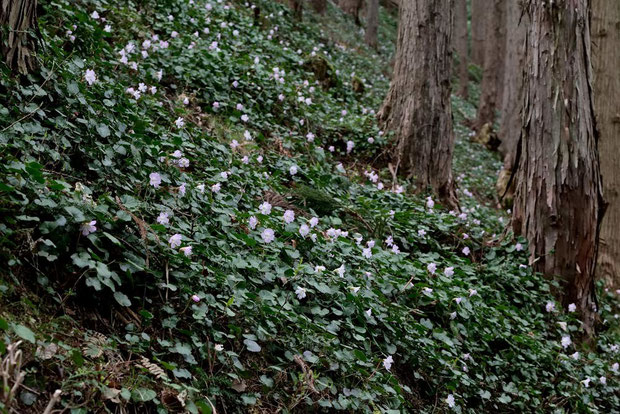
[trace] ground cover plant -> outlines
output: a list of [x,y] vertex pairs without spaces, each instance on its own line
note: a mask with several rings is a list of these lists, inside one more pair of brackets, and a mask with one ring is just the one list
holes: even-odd
[[367,49],[352,19],[330,4],[326,17],[307,12],[303,22],[295,22],[288,7],[275,1],[43,1],[38,71],[17,77],[4,70],[0,77],[0,313],[2,376],[17,388],[1,393],[0,406],[8,412],[42,412],[59,389],[55,406],[70,412],[483,412],[620,412],[618,292],[599,291],[602,333],[593,341],[581,342],[582,330],[573,308],[562,309],[550,293],[555,283],[532,271],[522,241],[508,230],[509,215],[498,206],[493,185],[502,164],[497,155],[471,140],[464,120],[476,117],[473,103],[453,96],[456,143],[454,169],[462,210],[449,210],[428,195],[412,195],[410,184],[391,175],[384,155],[390,138],[377,124],[375,116],[387,89],[397,21],[391,11],[381,8],[380,50]]

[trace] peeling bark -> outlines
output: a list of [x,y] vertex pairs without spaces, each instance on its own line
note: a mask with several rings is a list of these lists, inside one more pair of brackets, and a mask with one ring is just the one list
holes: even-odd
[[506,45],[504,65],[503,99],[501,103],[501,123],[498,135],[501,141],[499,150],[504,159],[504,168],[511,172],[514,164],[516,150],[521,130],[521,116],[522,104],[525,56],[525,38],[526,30],[529,25],[527,14],[522,12],[521,6],[515,2],[508,2],[506,12],[505,24],[506,30]]
[[392,153],[392,162],[396,171],[415,183],[418,191],[424,191],[430,186],[443,202],[452,207],[457,206],[451,168],[454,139],[450,98],[451,48],[451,38],[452,0],[412,0],[401,3],[394,73],[390,88],[377,117],[386,130],[395,131],[395,141]]
[[590,27],[589,16],[590,0],[565,0],[552,3],[528,0],[526,6],[531,22],[526,37],[526,66],[528,71],[524,87],[524,114],[522,119],[521,152],[517,182],[513,222],[515,232],[528,238],[532,266],[550,278],[557,277],[561,282],[560,291],[555,292],[565,308],[571,303],[576,304],[588,335],[593,334],[597,315],[594,278],[599,236],[599,226],[604,212],[591,84]]
[[620,105],[618,99],[620,95],[620,2],[616,0],[592,0],[592,23],[595,109],[600,135],[599,145],[601,170],[605,197],[609,205],[601,226],[601,241],[598,262],[597,277],[604,279],[606,286],[615,289],[620,288],[620,166],[617,159],[620,152]]
[[3,0],[0,4],[0,48],[4,60],[7,66],[12,70],[16,70],[22,74],[26,74],[34,69],[36,63],[34,54],[36,49],[36,37],[33,32],[37,29],[37,0]]

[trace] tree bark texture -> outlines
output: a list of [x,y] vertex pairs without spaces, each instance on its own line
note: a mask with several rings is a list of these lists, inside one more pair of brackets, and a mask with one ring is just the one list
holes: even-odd
[[506,4],[505,0],[488,0],[487,6],[489,9],[486,13],[488,18],[485,23],[486,35],[484,61],[480,100],[478,109],[477,118],[474,124],[474,129],[480,131],[485,124],[489,123],[493,124],[495,117],[495,112],[501,99],[501,93],[498,91],[502,88],[503,74],[503,65],[505,54],[505,38],[504,19]]
[[469,78],[468,61],[468,32],[467,9],[467,0],[456,0],[455,3],[454,28],[453,36],[454,42],[454,49],[458,56],[458,60],[459,64],[458,69],[459,86],[458,95],[466,99],[468,98],[468,82]]
[[37,0],[2,0],[0,3],[0,48],[4,60],[7,66],[12,70],[17,70],[19,73],[26,74],[35,67],[35,61],[36,37],[32,32],[37,29]]
[[395,144],[392,153],[392,163],[398,173],[412,179],[419,191],[424,191],[430,186],[443,202],[453,207],[457,205],[451,169],[454,140],[450,99],[451,49],[451,26],[453,0],[412,0],[402,2],[399,11],[400,15],[394,72],[390,88],[377,117],[386,130],[394,131]]
[[359,18],[359,14],[363,4],[363,0],[340,0],[339,3],[341,9],[346,13],[354,17],[355,23],[360,26],[361,23]]
[[482,67],[484,63],[486,32],[485,26],[489,17],[487,12],[489,8],[489,0],[471,0],[471,21],[472,43],[471,57],[472,63]]
[[327,4],[327,0],[311,0],[312,5],[314,10],[318,13],[322,15],[324,15],[326,11]]
[[289,6],[293,12],[293,16],[296,20],[301,21],[303,16],[303,5],[302,0],[289,0]]
[[525,55],[525,38],[526,30],[529,25],[527,13],[523,13],[520,4],[512,1],[507,3],[505,16],[506,38],[506,46],[504,63],[503,98],[501,104],[501,123],[498,135],[501,141],[499,150],[504,159],[504,169],[512,170],[514,163],[516,150],[521,130],[521,113],[523,102],[522,96],[523,90]]
[[562,288],[556,293],[565,309],[570,303],[576,303],[587,333],[592,334],[596,319],[596,301],[594,287],[594,277],[599,237],[600,221],[604,213],[591,82],[590,24],[589,20],[590,0],[563,0],[552,3],[535,0],[528,0],[526,5],[531,21],[526,38],[526,63],[527,71],[524,88],[524,114],[522,120],[521,152],[514,209],[513,226],[516,233],[528,238],[532,266],[550,278],[558,276]]
[[377,36],[379,20],[379,0],[369,0],[367,10],[367,19],[366,23],[365,40],[366,44],[373,48],[377,48]]
[[595,109],[600,135],[599,148],[601,169],[605,199],[609,203],[601,227],[601,241],[598,262],[597,277],[604,279],[607,286],[614,289],[620,288],[620,163],[619,159],[620,149],[620,2],[616,0],[592,0],[592,24]]

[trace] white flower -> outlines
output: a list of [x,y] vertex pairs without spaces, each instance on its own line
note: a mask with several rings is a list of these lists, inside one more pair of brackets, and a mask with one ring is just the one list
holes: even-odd
[[157,218],[157,222],[160,224],[165,225],[169,223],[169,214],[165,212],[161,212]]
[[369,317],[373,316],[372,315],[372,309],[369,308],[369,309],[365,311],[366,315]]
[[309,221],[309,223],[311,227],[316,227],[314,226],[318,225],[319,219],[316,217],[312,217]]
[[385,244],[389,247],[391,247],[394,243],[393,238],[392,236],[388,236],[385,241]]
[[266,230],[265,228],[261,234],[261,237],[265,243],[270,243],[275,240],[275,234],[273,229],[267,228]]
[[244,139],[248,141],[251,141],[252,139],[252,137],[249,131],[247,130],[245,130],[244,133]]
[[427,269],[431,274],[435,274],[437,267],[438,266],[434,263],[430,263],[429,265],[428,263]]
[[395,243],[392,247],[392,252],[395,254],[399,254],[400,252],[399,246],[396,244]]
[[431,209],[433,208],[435,204],[431,197],[429,197],[431,196],[427,197],[427,202],[426,204],[427,208]]
[[605,376],[601,376],[599,379],[600,383],[604,385],[607,383],[607,380]]
[[518,242],[515,246],[515,250],[517,251],[521,251],[523,250],[523,246],[519,243]]
[[420,229],[419,231],[418,229],[418,235],[422,237],[424,237],[426,235],[426,231],[424,229]]
[[91,17],[96,20],[100,18],[100,17],[97,11],[96,10],[92,12]]
[[580,356],[579,352],[572,353],[570,357],[575,360],[578,360]]
[[351,152],[353,150],[354,146],[355,145],[353,141],[349,140],[346,144],[347,146],[346,148],[347,154]]
[[393,363],[393,357],[390,355],[383,360],[383,365],[385,369],[389,371],[390,370]]
[[430,296],[432,294],[433,290],[432,288],[427,287],[423,289],[423,293]]
[[284,220],[287,224],[292,223],[295,219],[295,214],[293,210],[286,210],[283,215],[283,218]]
[[180,129],[181,128],[184,126],[184,119],[182,117],[178,117],[175,121],[176,126]]
[[462,300],[462,299],[461,297],[457,297],[454,299],[457,304],[460,304]]
[[295,295],[296,294],[298,299],[300,300],[305,298],[306,296],[306,289],[303,288],[298,286],[295,291]]
[[452,320],[456,318],[457,316],[457,312],[452,312],[450,315],[450,319]]
[[298,171],[298,167],[294,165],[290,167],[289,170],[290,175],[296,175]]
[[448,277],[452,277],[454,274],[454,267],[447,267],[444,271],[444,275]]
[[109,33],[113,30],[112,29],[111,25],[107,24],[107,26],[106,24],[103,30],[105,31],[103,32]]
[[314,267],[316,268],[314,269],[315,273],[321,273],[327,269],[324,266],[318,265]]
[[369,247],[362,249],[362,256],[369,259],[372,256],[372,252],[370,247]]
[[249,219],[249,226],[251,229],[255,229],[258,223],[258,221],[256,217],[255,216],[251,216]]
[[574,312],[576,311],[576,307],[575,303],[572,303],[568,305],[568,311],[570,312]]
[[611,371],[615,373],[617,373],[618,372],[620,368],[620,364],[618,362],[614,363],[611,367]]
[[90,85],[93,85],[97,80],[96,74],[95,74],[94,70],[90,69],[87,69],[85,73],[85,78],[86,82]]
[[221,183],[217,183],[212,185],[211,190],[214,193],[219,193],[221,189]]
[[555,303],[553,302],[547,302],[545,308],[547,312],[553,312],[555,309]]
[[471,297],[475,295],[477,295],[477,293],[478,293],[476,289],[469,289],[469,297]]
[[182,183],[179,187],[179,192],[181,196],[184,196],[186,193],[186,183]]
[[261,213],[261,214],[268,215],[271,213],[272,205],[268,202],[266,201],[259,205],[259,209]]
[[453,394],[449,394],[445,400],[447,404],[450,408],[454,408],[455,406],[455,400]]
[[587,388],[588,388],[591,381],[590,377],[585,379],[580,382]]
[[197,189],[198,189],[200,193],[204,193],[205,188],[205,184],[204,183],[202,184],[197,185]]
[[238,141],[235,139],[233,139],[230,144],[230,146],[233,150],[237,148],[239,145]]
[[216,344],[214,347],[215,350],[219,352],[223,351],[224,347],[222,344]]
[[192,253],[192,246],[187,246],[180,248],[180,251],[182,251],[186,257],[190,257]]
[[190,162],[189,161],[187,158],[180,158],[178,162],[179,167],[184,168],[190,167],[189,166]]
[[467,256],[468,255],[470,254],[470,250],[469,247],[465,246],[462,250],[462,253]]
[[244,114],[239,118],[244,122],[248,122],[249,118],[250,117],[246,114]]
[[171,248],[175,248],[180,246],[182,237],[180,234],[175,234],[169,238],[169,243]]
[[564,349],[568,348],[568,346],[570,346],[572,342],[570,337],[568,336],[562,336],[561,343],[561,344]]
[[341,278],[344,277],[345,271],[345,266],[343,263],[341,266],[336,269],[336,271]]
[[81,226],[81,231],[83,236],[87,236],[91,233],[95,232],[97,230],[96,225],[97,221],[96,220],[92,220],[92,221],[85,223],[84,222]]
[[160,185],[162,180],[160,174],[156,172],[154,172],[149,174],[150,184],[151,185],[156,188],[158,188]]

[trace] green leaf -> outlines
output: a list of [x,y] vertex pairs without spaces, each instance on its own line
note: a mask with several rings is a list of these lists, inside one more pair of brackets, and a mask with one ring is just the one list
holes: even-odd
[[116,300],[120,305],[128,307],[131,306],[131,302],[127,296],[123,293],[118,291],[114,293],[114,297]]
[[133,401],[140,402],[145,402],[153,400],[156,396],[158,394],[154,391],[150,389],[144,388],[139,388],[131,391],[131,394]]
[[28,328],[20,324],[18,325],[13,325],[13,329],[16,335],[17,335],[23,339],[28,341],[34,344],[36,341],[35,334]]
[[100,136],[104,138],[108,137],[110,134],[110,130],[108,126],[104,124],[99,124],[96,129]]
[[260,352],[262,348],[261,347],[258,343],[254,341],[249,339],[246,339],[245,338],[244,343],[249,351],[252,352]]

